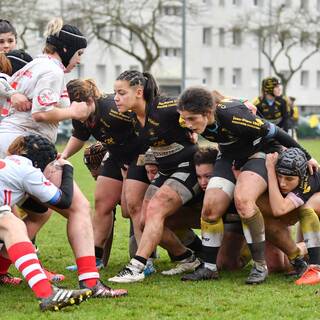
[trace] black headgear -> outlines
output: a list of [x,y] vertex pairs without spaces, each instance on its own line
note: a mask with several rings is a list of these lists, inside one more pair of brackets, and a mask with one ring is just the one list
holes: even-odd
[[75,53],[79,50],[87,47],[87,40],[79,30],[77,27],[65,24],[62,28],[58,34],[47,36],[46,43],[53,45],[57,50],[57,52],[61,58],[64,66],[67,67],[71,59]]
[[262,80],[262,90],[264,94],[267,94],[274,95],[274,88],[279,85],[280,85],[280,80],[275,77],[269,77]]
[[301,149],[297,148],[288,148],[280,154],[276,166],[276,171],[281,174],[285,175],[294,176],[298,176],[302,179],[306,176],[307,170],[307,159],[305,154]]
[[12,67],[12,72],[13,74],[19,70],[23,67],[29,62],[33,60],[31,56],[23,50],[21,49],[19,50],[12,50],[7,53],[6,52],[6,57],[10,60]]
[[41,169],[41,171],[44,171],[45,167],[51,162],[56,159],[57,155],[57,151],[53,143],[52,143],[47,139],[38,135],[29,135],[24,137],[26,154],[20,154],[31,160],[34,167]]

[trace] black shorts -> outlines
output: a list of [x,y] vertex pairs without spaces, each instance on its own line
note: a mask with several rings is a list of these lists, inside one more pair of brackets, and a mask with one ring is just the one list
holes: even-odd
[[242,166],[241,171],[249,171],[254,172],[260,176],[268,183],[268,178],[267,171],[265,163],[265,159],[259,158],[253,158],[255,159],[250,159]]
[[121,171],[121,163],[118,162],[111,154],[104,160],[103,160],[99,169],[99,176],[101,176],[115,179],[120,181],[124,180],[123,179]]
[[33,212],[37,214],[43,214],[47,212],[48,208],[48,207],[38,201],[30,197],[26,199],[20,207],[21,209]]
[[[173,172],[168,172],[162,173],[160,169],[155,178],[150,184],[158,188],[160,188],[164,183],[170,186],[174,189],[177,187],[181,186],[180,190],[176,190],[181,196],[183,192],[182,202],[186,203],[196,196],[200,192],[200,188],[198,184],[196,172],[194,163],[191,161],[185,161],[187,162],[180,163],[177,167]],[[173,182],[177,182],[175,187]],[[182,189],[186,190],[184,192]],[[189,192],[189,195],[186,194]],[[185,192],[187,189],[187,193]]]
[[127,179],[135,180],[148,184],[150,184],[150,182],[148,178],[146,170],[144,165],[137,165],[135,160],[129,165],[127,175]]
[[[227,158],[221,157],[220,159],[219,156],[215,164],[213,173],[213,177],[221,177],[226,179],[235,184],[236,184],[236,180],[233,173],[232,168],[233,164],[234,164],[233,160],[231,160]],[[243,161],[243,164],[240,169],[242,173],[244,171],[249,171],[257,173],[260,176],[267,182],[268,181],[267,174],[267,170],[265,164],[265,159],[263,158],[252,158],[254,159],[249,159],[245,161]]]
[[218,177],[223,178],[233,183],[234,185],[236,182],[236,180],[233,173],[232,168],[233,164],[233,160],[228,158],[220,157],[218,155],[218,157],[215,163],[212,177]]

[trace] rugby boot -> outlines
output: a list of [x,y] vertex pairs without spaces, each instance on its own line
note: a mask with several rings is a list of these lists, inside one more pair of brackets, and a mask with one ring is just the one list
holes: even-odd
[[168,270],[162,271],[161,274],[166,275],[174,275],[183,273],[189,271],[194,271],[200,264],[201,263],[199,259],[193,254],[191,256],[178,262],[176,266],[176,267],[173,268]]
[[246,280],[246,284],[259,284],[265,281],[268,275],[268,270],[266,265],[254,263],[254,264],[247,279]]
[[218,271],[216,270],[212,270],[204,266],[204,263],[201,263],[195,270],[193,273],[190,273],[185,275],[180,279],[183,281],[194,281],[211,280],[215,280],[219,278]]
[[43,270],[49,281],[53,283],[54,282],[58,282],[63,281],[65,280],[65,276],[62,274],[56,273],[48,270],[44,268],[43,269]]
[[123,283],[129,283],[134,282],[141,281],[145,279],[144,268],[142,270],[141,269],[130,262],[130,263],[121,270],[117,275],[113,277],[108,279],[108,281],[112,282]]
[[304,260],[302,256],[299,256],[292,260],[290,260],[290,262],[294,269],[292,273],[289,274],[294,275],[296,275],[300,277],[301,277],[304,272],[305,272],[308,267],[308,265],[305,260]]
[[102,282],[98,280],[96,285],[91,288],[88,288],[85,283],[85,281],[80,281],[80,288],[85,289],[83,288],[87,288],[92,291],[92,298],[115,298],[125,296],[128,294],[128,291],[124,289],[113,289],[107,286]]
[[86,300],[92,295],[92,291],[89,289],[72,290],[53,287],[53,293],[47,298],[43,298],[39,299],[39,306],[41,311],[58,311],[63,308],[70,306],[77,305]]
[[0,285],[10,285],[15,286],[19,285],[22,281],[22,279],[21,278],[12,276],[10,273],[6,273],[4,274],[0,274]]
[[301,277],[294,282],[298,285],[312,285],[320,283],[320,266],[318,265],[309,265],[305,271],[301,276]]

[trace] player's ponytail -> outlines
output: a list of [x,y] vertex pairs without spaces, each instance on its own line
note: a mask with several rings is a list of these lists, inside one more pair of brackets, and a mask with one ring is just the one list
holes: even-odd
[[121,80],[128,81],[130,86],[142,86],[143,88],[143,96],[147,103],[150,103],[155,97],[159,95],[159,89],[155,79],[154,78],[151,74],[146,72],[142,73],[140,71],[134,70],[129,70],[122,72],[117,78],[117,80]]

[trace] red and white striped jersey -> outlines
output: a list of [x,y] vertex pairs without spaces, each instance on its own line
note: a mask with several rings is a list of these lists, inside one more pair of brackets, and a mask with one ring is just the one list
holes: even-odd
[[64,77],[64,73],[65,69],[61,62],[51,56],[45,55],[40,55],[17,72],[11,78],[10,83],[13,88],[19,92],[27,96],[32,102],[32,109],[27,112],[20,112],[16,111],[1,121],[1,129],[10,132],[10,127],[13,132],[20,130],[22,134],[28,133],[39,134],[45,137],[54,143],[57,135],[58,123],[37,122],[33,120],[32,113],[49,111],[56,107],[64,108],[69,106],[70,102],[66,88]]
[[29,195],[33,196],[44,203],[48,202],[60,193],[58,188],[48,180],[44,176],[40,169],[33,167],[31,160],[21,156],[13,155],[0,160],[0,206],[7,205],[12,206],[23,202],[28,194]]

